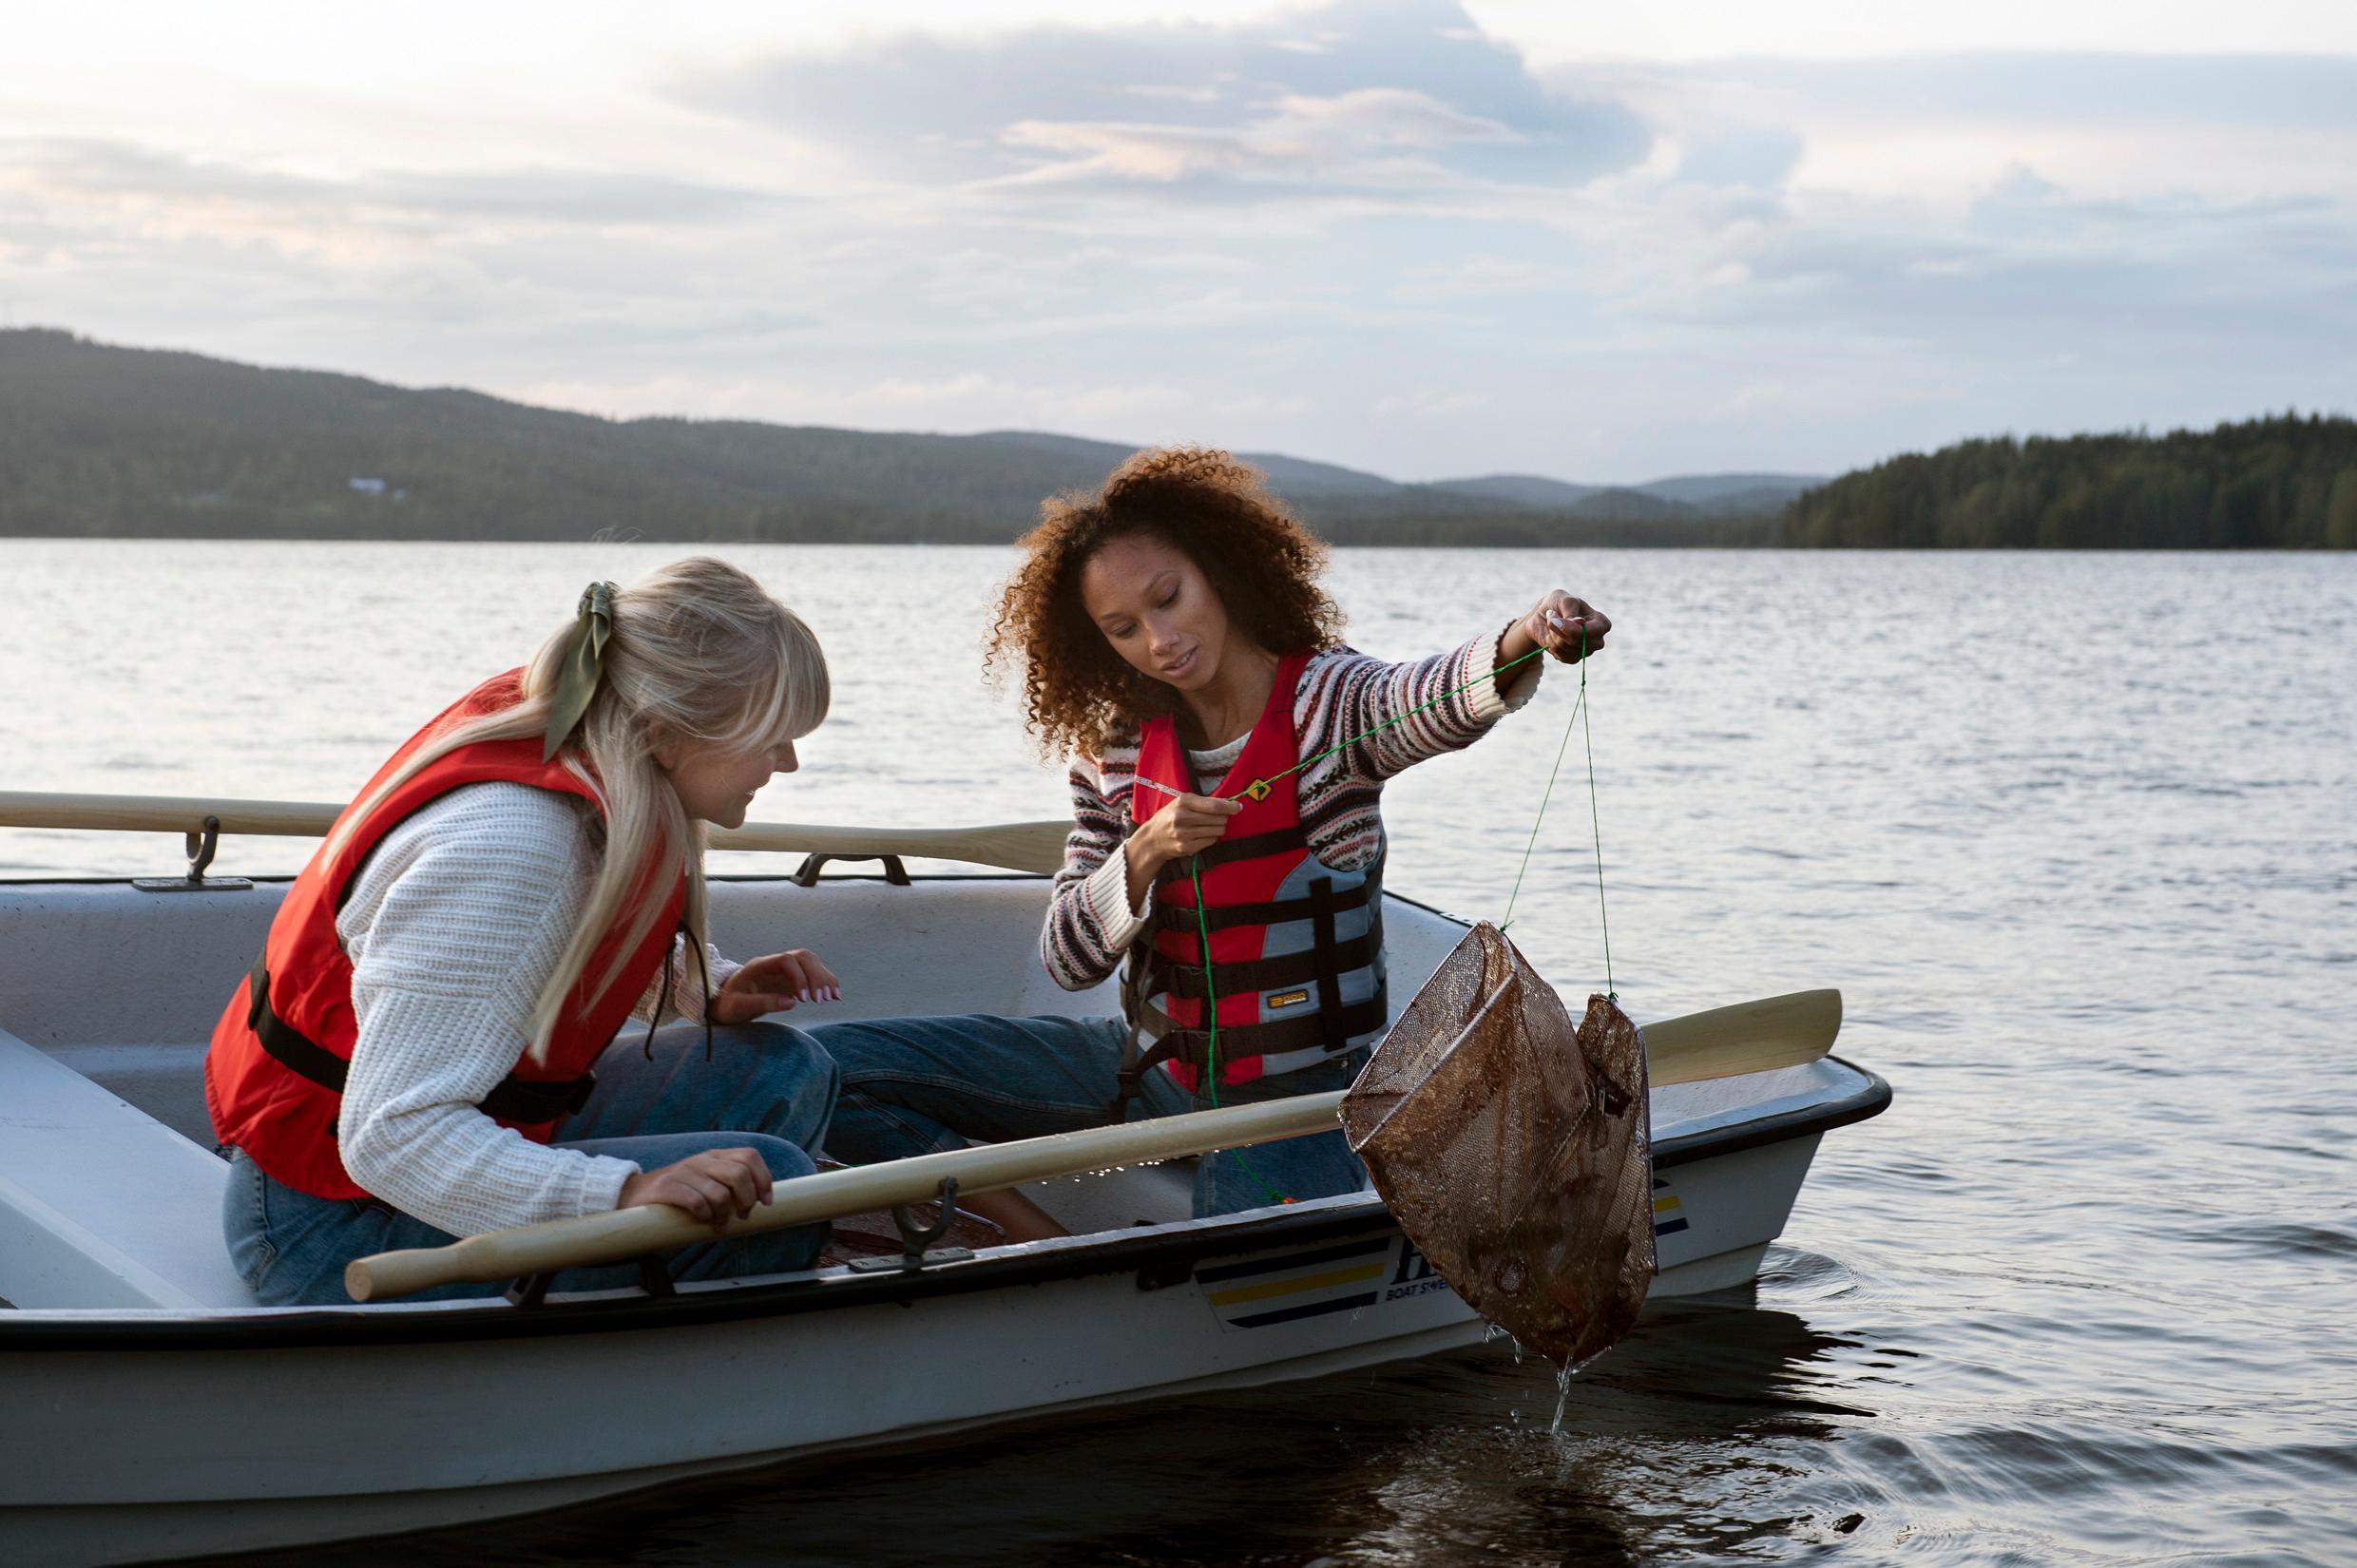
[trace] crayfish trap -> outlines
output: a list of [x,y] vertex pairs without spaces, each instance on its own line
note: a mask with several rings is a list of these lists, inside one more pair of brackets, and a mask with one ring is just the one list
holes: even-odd
[[1402,1230],[1475,1310],[1562,1367],[1577,1366],[1612,1345],[1635,1322],[1655,1271],[1646,1055],[1638,1029],[1609,996],[1597,995],[1576,1029],[1560,997],[1498,928],[1483,922],[1464,938],[1403,1010],[1342,1104],[1343,1130]]

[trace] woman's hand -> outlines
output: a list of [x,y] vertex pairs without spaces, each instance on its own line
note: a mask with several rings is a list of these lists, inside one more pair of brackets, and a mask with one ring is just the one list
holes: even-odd
[[[1242,801],[1188,794],[1177,794],[1168,806],[1153,814],[1125,841],[1124,850],[1134,872],[1150,878],[1173,861],[1182,859],[1215,844],[1223,836],[1228,821],[1242,810]],[[1141,782],[1139,789],[1151,788]]]
[[757,1204],[769,1202],[773,1194],[772,1176],[759,1152],[747,1146],[706,1151],[656,1170],[640,1172],[625,1179],[616,1208],[669,1204],[718,1229],[724,1228],[732,1213],[739,1219],[749,1215]]
[[[1185,794],[1176,795],[1167,807],[1155,813],[1123,842],[1122,851],[1127,870],[1125,882],[1130,908],[1134,912],[1142,908],[1146,892],[1164,867],[1214,844],[1223,835],[1228,820],[1243,809],[1241,801]],[[1154,789],[1141,780],[1136,787],[1140,790]]]
[[1543,648],[1560,660],[1572,663],[1601,649],[1612,623],[1609,619],[1581,600],[1560,588],[1548,592],[1501,641],[1501,664],[1522,658],[1537,648]]
[[808,950],[796,949],[754,959],[735,973],[719,987],[707,1008],[707,1018],[716,1024],[736,1024],[751,1022],[768,1013],[789,1011],[802,1002],[840,1001],[840,987],[835,976]]

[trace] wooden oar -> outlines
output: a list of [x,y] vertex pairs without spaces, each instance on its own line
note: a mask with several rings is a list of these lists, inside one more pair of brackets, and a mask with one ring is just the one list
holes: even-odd
[[[956,1178],[961,1195],[1333,1130],[1346,1091],[1252,1103],[815,1174],[776,1186],[772,1201],[718,1232],[675,1207],[646,1205],[473,1236],[441,1248],[392,1252],[355,1260],[346,1270],[346,1289],[355,1302],[383,1300],[454,1282],[490,1283],[562,1269],[623,1261],[672,1248],[935,1199],[948,1176]],[[1825,1056],[1839,1030],[1840,993],[1827,988],[1759,1000],[1659,1022],[1644,1029],[1651,1082],[1658,1086],[1803,1064]]]
[[[710,842],[718,850],[926,857],[1049,874],[1062,866],[1069,820],[939,829],[838,827],[784,823],[750,823],[738,829],[714,831]],[[0,791],[0,827],[200,832],[207,816],[215,817],[223,835],[324,837],[342,808],[330,803]]]
[[[1828,1052],[1839,1033],[1843,1015],[1839,989],[1820,988],[1751,1001],[1665,1020],[1642,1026],[1651,1083],[1658,1085],[1740,1075],[1814,1061]],[[1690,1065],[1705,1066],[1708,1070],[1688,1070]]]

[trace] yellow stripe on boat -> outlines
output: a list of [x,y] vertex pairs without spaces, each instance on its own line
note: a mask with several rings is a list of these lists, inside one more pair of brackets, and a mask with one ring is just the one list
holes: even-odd
[[1388,1259],[1380,1262],[1235,1289],[1207,1294],[1208,1301],[1215,1307],[1224,1307],[1258,1301],[1317,1289],[1374,1279],[1384,1273],[1389,1266]]

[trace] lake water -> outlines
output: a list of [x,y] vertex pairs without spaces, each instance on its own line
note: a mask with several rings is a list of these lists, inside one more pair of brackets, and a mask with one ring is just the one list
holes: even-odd
[[[1889,1113],[1831,1136],[1754,1292],[1669,1306],[1575,1382],[1557,1431],[1555,1378],[1503,1346],[1325,1381],[992,1431],[897,1454],[856,1456],[463,1536],[337,1550],[339,1563],[1523,1563],[2354,1564],[2357,1548],[2357,558],[1362,550],[1339,554],[1329,580],[1363,649],[1407,657],[1488,630],[1559,583],[1604,606],[1618,626],[1590,680],[1614,979],[1638,1019],[1819,985],[1845,991],[1844,1052],[1894,1082]],[[483,675],[518,660],[595,575],[624,579],[676,547],[0,542],[0,788],[341,800],[416,723]],[[757,820],[985,822],[1060,815],[1061,785],[978,681],[978,645],[1003,551],[753,546],[726,550],[805,613],[831,650],[834,715],[755,807]],[[1501,913],[1577,683],[1554,670],[1536,704],[1470,752],[1411,772],[1387,794],[1397,889],[1467,914]],[[1517,910],[1517,941],[1575,997],[1603,977],[1584,770],[1576,736]],[[154,873],[175,868],[176,840],[0,830],[0,875]],[[220,870],[290,870],[307,845],[233,840]]]

